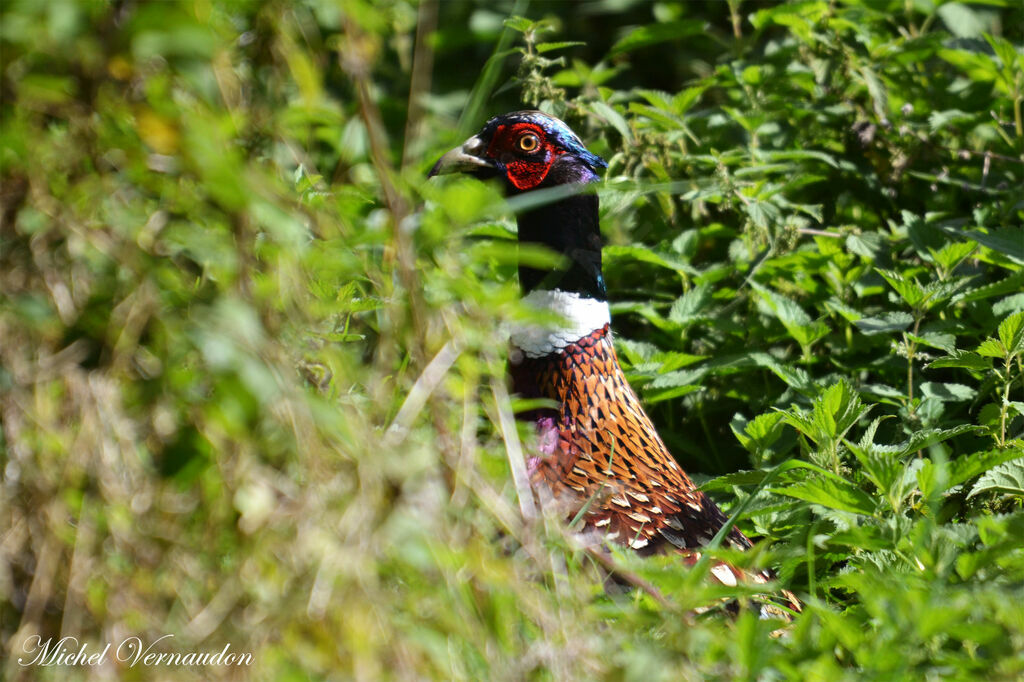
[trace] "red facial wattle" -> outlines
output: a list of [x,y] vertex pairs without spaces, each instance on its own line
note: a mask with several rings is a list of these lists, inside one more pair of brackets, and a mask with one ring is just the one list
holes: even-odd
[[[539,126],[529,123],[517,123],[510,125],[501,125],[496,129],[486,152],[487,156],[499,162],[504,166],[508,180],[516,189],[523,191],[535,188],[544,180],[556,158],[565,152],[548,142],[544,130]],[[524,135],[532,133],[538,138],[538,146],[533,152],[525,153],[517,146]]]

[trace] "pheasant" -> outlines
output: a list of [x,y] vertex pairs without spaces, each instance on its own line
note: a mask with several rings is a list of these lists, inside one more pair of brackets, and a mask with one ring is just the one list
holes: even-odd
[[[622,371],[613,345],[607,293],[601,265],[602,240],[600,234],[597,194],[571,188],[595,182],[608,163],[588,150],[565,122],[539,111],[518,111],[490,119],[480,132],[443,156],[430,171],[430,176],[460,172],[482,179],[500,177],[509,196],[562,185],[570,193],[517,215],[519,243],[540,244],[564,256],[564,266],[550,271],[521,264],[518,275],[526,304],[559,316],[562,321],[541,326],[528,326],[512,331],[509,364],[513,389],[524,398],[546,398],[558,407],[538,410],[524,416],[537,426],[539,452],[527,462],[532,484],[548,491],[571,519],[581,517],[585,532],[629,547],[643,555],[676,551],[691,565],[727,521],[723,513],[691,480],[667,449]],[[732,587],[739,582],[762,584],[773,578],[770,572],[745,572],[720,562],[710,568],[715,580]],[[751,541],[734,526],[724,540],[738,550],[751,547]],[[796,612],[801,604],[789,593],[776,598]],[[762,615],[786,615],[783,609],[762,608]]]

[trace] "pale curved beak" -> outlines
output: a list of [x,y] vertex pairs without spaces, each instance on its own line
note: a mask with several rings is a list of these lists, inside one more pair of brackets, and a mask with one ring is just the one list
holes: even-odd
[[478,171],[485,169],[494,169],[494,164],[483,156],[487,148],[483,140],[475,135],[467,140],[460,146],[453,149],[442,156],[428,173],[428,177],[444,174]]

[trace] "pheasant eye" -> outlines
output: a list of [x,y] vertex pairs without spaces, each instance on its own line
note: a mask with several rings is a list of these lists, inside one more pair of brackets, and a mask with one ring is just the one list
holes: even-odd
[[532,133],[527,133],[518,139],[518,145],[521,150],[525,152],[531,152],[537,149],[540,143],[538,136]]

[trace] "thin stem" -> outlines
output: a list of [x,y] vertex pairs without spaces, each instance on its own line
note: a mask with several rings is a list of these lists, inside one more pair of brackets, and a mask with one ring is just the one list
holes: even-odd
[[423,0],[419,7],[418,11],[414,53],[402,158],[402,168],[407,167],[413,159],[414,148],[413,141],[418,135],[423,112],[422,98],[429,92],[434,59],[434,52],[430,43],[430,36],[436,30],[438,18],[438,0]]
[[[586,554],[598,563],[611,574],[646,593],[663,608],[674,609],[674,605],[662,595],[660,591],[651,583],[635,573],[617,565],[613,560],[602,548],[587,547],[583,549]],[[682,614],[685,619],[691,618],[690,614]]]
[[815,555],[815,551],[814,539],[818,526],[818,522],[814,522],[808,534],[807,541],[807,561],[808,583],[808,594],[810,599],[814,599],[816,592]]
[[[907,350],[908,364],[907,382],[908,384],[908,397],[911,414],[915,411],[913,405],[914,394],[913,375],[913,362],[916,352],[917,342],[912,342],[905,332],[903,336],[905,346]],[[919,314],[915,316],[914,328],[912,332],[914,336],[918,335],[921,322],[923,318]]]
[[506,387],[501,379],[492,377],[491,386],[499,421],[499,425],[504,443],[522,515],[525,520],[530,521],[537,518],[537,511],[527,470],[526,463],[511,407],[511,401]]
[[1022,117],[1022,103],[1024,103],[1024,96],[1018,96],[1014,102],[1014,110],[1016,133],[1018,137],[1024,137],[1024,117]]
[[1000,408],[1000,430],[999,447],[1005,447],[1006,441],[1006,423],[1009,404],[1009,393],[1012,382],[1010,376],[1012,361],[1012,357],[1007,357],[1005,363],[1005,378],[1003,390],[1002,402]]
[[730,16],[734,37],[738,40],[742,38],[741,21],[742,21],[741,16],[739,11],[741,0],[729,0],[728,4],[730,12]]

